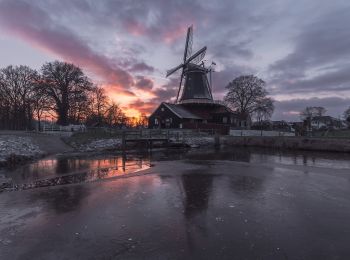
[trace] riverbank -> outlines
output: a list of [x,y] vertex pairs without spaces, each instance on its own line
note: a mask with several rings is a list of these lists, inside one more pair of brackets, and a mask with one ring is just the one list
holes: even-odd
[[8,167],[15,166],[24,162],[37,159],[49,155],[59,154],[62,153],[73,152],[74,150],[72,147],[63,142],[60,136],[53,135],[49,134],[30,132],[22,131],[0,131],[0,167]]
[[[89,153],[98,153],[110,151],[121,151],[121,139],[118,137],[80,134],[80,133],[65,138],[55,135],[31,132],[17,131],[0,131],[0,167],[9,166],[14,166],[49,155],[76,153],[80,154]],[[259,147],[278,149],[303,150],[333,152],[350,152],[350,139],[320,138],[298,137],[278,137],[260,136],[252,137],[220,136],[219,140],[215,140],[215,136],[189,136],[180,140],[184,147],[214,147],[214,145],[220,143],[221,146],[231,147],[236,146]],[[157,148],[165,147],[161,142],[156,144],[152,147]],[[127,148],[131,150],[137,148],[137,144],[131,144]],[[170,140],[170,144],[179,142],[176,140]]]
[[26,136],[4,135],[0,135],[0,166],[7,166],[14,165],[23,161],[25,161],[43,156],[46,153],[40,149],[38,145],[34,144],[31,138]]
[[350,152],[350,139],[343,139],[321,138],[297,137],[243,137],[225,136],[220,139],[222,145],[227,146],[238,146],[259,147],[279,149],[304,150],[314,151],[337,152]]

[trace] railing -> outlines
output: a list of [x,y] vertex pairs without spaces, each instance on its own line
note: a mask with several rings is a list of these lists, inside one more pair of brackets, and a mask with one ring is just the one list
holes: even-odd
[[[170,142],[174,145],[175,144],[179,145],[184,144],[187,138],[205,136],[209,136],[208,132],[200,131],[196,130],[178,129],[142,129],[138,130],[120,130],[120,137],[122,141],[122,148],[124,151],[127,142],[140,142],[147,143],[151,148],[154,142],[163,142],[169,144]],[[216,131],[210,131],[210,133],[214,133]]]
[[[139,139],[169,139],[173,138],[178,139],[182,139],[188,137],[208,136],[208,135],[216,132],[213,130],[208,130],[202,131],[198,130],[176,129],[141,129],[139,130],[122,130],[119,132],[122,137],[123,135],[126,140],[130,139],[134,140]],[[116,131],[115,134],[117,134]]]
[[56,125],[47,125],[49,126],[44,126],[42,127],[42,131],[46,132],[51,131],[62,131],[61,127]]
[[231,128],[230,133],[230,135],[233,136],[295,136],[295,133],[293,132],[275,131],[256,130],[232,130]]
[[74,125],[62,126],[53,124],[51,125],[43,125],[41,128],[43,132],[56,132],[60,131],[69,132],[82,132],[86,131],[86,127],[83,125]]

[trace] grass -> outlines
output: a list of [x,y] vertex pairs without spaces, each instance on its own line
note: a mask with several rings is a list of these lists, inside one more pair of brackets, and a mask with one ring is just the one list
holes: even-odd
[[350,130],[334,130],[330,131],[322,131],[314,132],[312,133],[312,137],[327,138],[333,138],[346,139],[350,139]]

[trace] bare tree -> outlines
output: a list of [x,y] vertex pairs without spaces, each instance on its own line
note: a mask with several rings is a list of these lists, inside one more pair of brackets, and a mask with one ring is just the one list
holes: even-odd
[[116,103],[112,102],[108,108],[107,108],[105,116],[106,121],[109,126],[120,126],[125,125],[127,119],[123,111],[122,110]]
[[350,107],[348,108],[344,111],[344,118],[348,123],[350,128]]
[[39,76],[37,72],[26,66],[9,66],[0,70],[0,107],[1,109],[0,114],[1,128],[14,129],[16,130],[32,128],[33,111],[32,104],[32,97],[36,95],[35,91],[35,87],[37,84]]
[[136,125],[137,127],[141,127],[143,128],[147,126],[148,124],[148,118],[145,113],[143,113],[139,116],[141,117],[138,117],[136,121]]
[[304,127],[309,130],[312,129],[311,124],[313,118],[317,116],[324,116],[327,110],[323,107],[313,106],[315,107],[307,107],[302,111],[300,113],[300,117],[304,122]]
[[97,115],[102,117],[102,116],[105,112],[106,107],[107,109],[108,103],[108,98],[105,92],[104,88],[96,86],[95,87],[93,90],[94,98],[94,111]]
[[306,107],[302,112],[301,110],[300,115],[301,119],[305,120],[308,119],[312,119],[314,117],[319,116],[323,116],[328,111],[323,107],[319,107],[315,106],[313,107]]
[[110,106],[110,101],[105,92],[104,88],[98,86],[94,86],[91,93],[90,92],[89,101],[90,104],[89,108],[89,112],[86,121],[87,125],[97,126],[107,125],[107,121],[106,118],[107,114],[107,110]]
[[273,113],[274,109],[274,104],[272,99],[270,98],[263,98],[259,100],[258,99],[256,108],[254,112],[256,119],[259,125],[261,126],[261,123],[265,120],[269,120],[271,117]]
[[269,106],[269,113],[272,114],[274,108],[272,99],[267,97],[268,93],[265,87],[265,82],[257,77],[252,75],[248,75],[246,76],[241,76],[236,78],[227,85],[226,88],[228,92],[224,98],[224,101],[234,110],[238,112],[253,115],[259,108],[260,110],[265,106]]
[[106,94],[104,89],[101,87],[95,86],[93,90],[92,97],[92,114],[96,119],[97,122],[96,123],[100,124],[104,121],[104,117],[106,112],[106,110],[109,104],[109,100]]
[[40,84],[39,84],[35,87],[34,92],[36,94],[32,96],[31,100],[34,117],[37,119],[38,127],[39,132],[41,128],[41,123],[43,115],[48,114],[49,114],[52,109],[51,107],[51,103],[48,97],[45,92],[44,92],[40,86]]
[[85,108],[88,92],[92,91],[92,84],[88,78],[84,74],[80,68],[72,64],[57,61],[45,63],[41,69],[43,80],[43,88],[47,95],[49,97],[58,116],[57,124],[66,125],[73,121],[78,121],[81,119],[79,113]]

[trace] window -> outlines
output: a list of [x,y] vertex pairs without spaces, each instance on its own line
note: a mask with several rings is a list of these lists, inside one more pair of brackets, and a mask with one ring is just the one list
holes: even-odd
[[156,125],[160,124],[159,123],[157,118],[155,118],[154,123]]
[[168,118],[166,118],[165,123],[166,127],[169,128],[170,126],[170,119]]
[[161,107],[161,111],[164,112],[164,107]]
[[226,124],[227,122],[227,117],[223,117],[223,123]]

